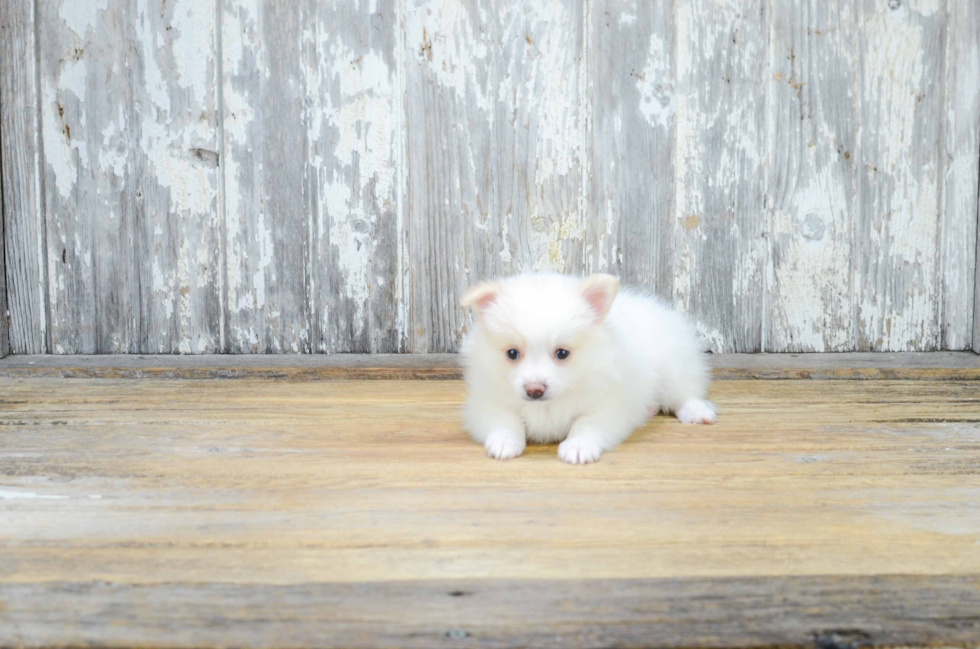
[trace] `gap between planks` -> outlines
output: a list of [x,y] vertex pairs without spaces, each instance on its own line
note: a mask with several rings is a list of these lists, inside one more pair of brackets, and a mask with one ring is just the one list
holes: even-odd
[[[86,378],[229,379],[333,380],[340,379],[457,380],[463,378],[459,356],[455,354],[380,354],[374,355],[345,354],[341,355],[71,355],[14,355],[0,360],[0,378],[35,377]],[[798,379],[833,380],[980,380],[980,356],[969,352],[856,353],[775,354],[715,354],[710,356],[715,378],[719,380],[785,380]]]

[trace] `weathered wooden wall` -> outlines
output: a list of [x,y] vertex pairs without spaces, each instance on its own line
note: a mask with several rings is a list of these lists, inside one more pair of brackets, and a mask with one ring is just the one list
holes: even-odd
[[523,3],[461,0],[0,0],[3,179],[10,342],[14,353],[431,352],[455,350],[469,320],[457,306],[462,289],[482,277],[531,269],[615,273],[664,296],[692,315],[714,349],[722,351],[980,350],[976,263],[980,148],[980,11],[975,0],[533,0]]
[[0,215],[0,359],[9,354],[9,342],[7,312],[6,306],[7,302],[6,281],[4,241],[2,215]]

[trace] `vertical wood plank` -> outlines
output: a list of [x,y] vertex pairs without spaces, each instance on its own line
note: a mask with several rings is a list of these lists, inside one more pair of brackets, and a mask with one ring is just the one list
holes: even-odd
[[[218,204],[219,168],[217,25],[215,2],[196,0],[136,0],[132,19],[136,69],[132,83],[134,167],[132,174],[136,180],[137,256],[140,292],[140,350],[147,353],[215,353],[221,350],[221,233]],[[121,133],[103,131],[102,147],[108,156],[126,146]]]
[[0,158],[4,229],[0,244],[5,244],[5,271],[7,297],[0,307],[5,324],[9,321],[8,342],[11,352],[21,354],[38,354],[47,352],[48,324],[46,294],[46,265],[44,259],[44,219],[42,208],[41,152],[38,123],[37,50],[35,36],[35,3],[31,0],[0,0]]
[[768,325],[767,351],[822,352],[854,349],[854,330],[852,268],[856,168],[857,104],[857,6],[850,0],[828,3],[817,0],[777,0],[772,2],[769,23],[770,68],[767,83],[770,152],[766,185],[769,199],[770,239],[769,280],[766,298]]
[[973,330],[972,341],[972,350],[976,353],[980,354],[980,211],[978,211],[978,235],[976,245],[976,258],[978,261],[975,271],[976,273],[974,289],[974,297],[973,301],[974,307]]
[[858,215],[854,246],[858,265],[855,279],[857,312],[857,348],[866,351],[925,351],[938,349],[940,343],[941,265],[939,261],[940,230],[939,185],[945,166],[940,159],[941,131],[945,109],[942,101],[944,16],[940,0],[896,0],[892,2],[861,0],[859,8],[861,77],[861,128],[858,147]]
[[[0,358],[5,357],[9,352],[8,321],[7,291],[6,286],[5,255],[4,250],[5,246],[3,220],[4,222],[2,207],[0,207]],[[2,193],[2,177],[0,177],[0,193]]]
[[401,350],[404,326],[399,322],[399,187],[397,171],[402,123],[395,61],[399,19],[393,2],[306,1],[298,4],[264,1],[224,3],[222,21],[225,170],[229,345],[230,352],[393,352]]
[[406,325],[399,319],[398,298],[402,277],[398,261],[401,237],[398,215],[403,208],[399,181],[404,105],[399,93],[400,73],[396,60],[399,22],[396,1],[311,0],[303,26],[303,123],[305,130],[304,198],[312,217],[313,267],[311,292],[315,315],[313,351],[389,353],[403,349]]
[[714,352],[754,352],[762,350],[766,259],[764,190],[765,125],[765,76],[767,72],[765,2],[746,3],[739,0],[693,0],[675,5],[676,59],[676,129],[674,229],[674,272],[673,293],[675,305],[693,317]]
[[502,271],[504,262],[499,256],[499,216],[494,184],[497,172],[496,127],[497,80],[494,64],[499,45],[496,39],[492,3],[475,0],[466,2],[407,0],[404,5],[405,112],[407,123],[407,221],[409,282],[408,349],[414,352],[433,352],[454,350],[465,330],[466,320],[458,305],[462,291],[470,284]]
[[223,101],[226,252],[228,351],[232,353],[308,352],[312,350],[311,321],[312,270],[311,214],[303,192],[306,140],[302,127],[304,92],[302,53],[303,14],[297,4],[260,0],[224,0],[222,13]]
[[410,259],[410,349],[417,352],[455,351],[468,323],[457,304],[464,287],[486,277],[535,269],[580,272],[585,268],[586,221],[588,177],[585,70],[584,3],[580,1],[511,3],[416,1],[405,6],[406,113],[408,125],[408,228]]
[[218,166],[216,116],[215,14],[213,5],[184,0],[161,3],[151,0],[108,0],[80,3],[65,1],[40,4],[42,125],[45,158],[48,271],[51,280],[52,348],[55,353],[183,353],[217,351],[219,342],[220,298],[217,204]]
[[137,69],[134,53],[130,48],[134,17],[123,0],[79,3],[67,0],[39,3],[39,21],[42,134],[45,168],[45,211],[51,321],[51,344],[53,353],[139,353],[140,278],[136,246],[139,235],[136,202],[143,197],[134,166],[136,116],[132,81]]
[[499,255],[505,274],[532,270],[577,273],[584,272],[589,182],[587,75],[588,58],[585,29],[587,18],[584,0],[538,1],[519,3],[498,2],[492,14],[498,51],[494,65],[495,80],[496,176],[497,206],[501,221],[501,246]]
[[673,170],[675,110],[672,39],[673,30],[671,2],[636,3],[617,0],[595,0],[589,19],[589,79],[592,101],[592,133],[590,138],[592,165],[591,198],[595,209],[588,214],[589,270],[616,273],[625,283],[646,288],[670,300],[672,288],[672,265],[674,178]]
[[948,0],[947,13],[944,92],[945,104],[945,125],[942,189],[942,219],[943,231],[941,255],[943,261],[940,271],[942,275],[942,349],[951,350],[970,349],[973,342],[973,333],[976,329],[974,294],[977,273],[978,185],[980,181],[980,4],[972,0]]

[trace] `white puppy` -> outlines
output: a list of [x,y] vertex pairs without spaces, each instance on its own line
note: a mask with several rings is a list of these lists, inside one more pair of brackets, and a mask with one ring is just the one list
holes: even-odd
[[465,428],[476,441],[483,443],[490,458],[509,459],[521,455],[527,442],[559,443],[558,454],[562,461],[575,464],[592,462],[627,438],[634,429],[661,410],[675,414],[681,422],[710,424],[716,420],[713,406],[705,400],[710,372],[698,338],[688,320],[653,297],[626,290],[617,295],[619,280],[604,274],[584,279],[554,274],[528,274],[493,282],[486,282],[468,290],[461,303],[477,311],[476,326],[461,348],[469,393],[465,409]]

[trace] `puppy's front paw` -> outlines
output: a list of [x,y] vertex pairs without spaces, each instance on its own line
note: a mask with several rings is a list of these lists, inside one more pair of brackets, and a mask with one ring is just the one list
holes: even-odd
[[568,438],[559,445],[558,450],[558,455],[560,460],[566,463],[573,464],[587,464],[597,462],[603,451],[602,447],[594,440],[587,438]]
[[676,413],[677,418],[681,423],[690,424],[713,424],[716,420],[716,413],[714,407],[708,402],[697,399],[690,399]]
[[521,455],[525,449],[526,441],[522,436],[518,436],[511,433],[492,433],[487,438],[484,444],[488,457],[503,460],[512,459]]

